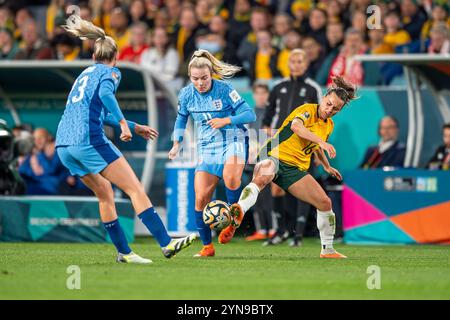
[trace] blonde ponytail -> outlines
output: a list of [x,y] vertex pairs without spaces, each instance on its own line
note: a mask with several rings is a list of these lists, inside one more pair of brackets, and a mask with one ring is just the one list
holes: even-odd
[[202,50],[196,50],[193,55],[189,64],[188,69],[189,76],[191,68],[201,68],[208,67],[211,72],[219,76],[221,79],[234,77],[233,76],[242,69],[240,67],[228,64],[219,60],[206,50],[200,49]]
[[96,61],[112,61],[116,55],[118,50],[116,42],[111,37],[107,36],[104,30],[96,26],[90,22],[82,19],[76,15],[71,15],[67,20],[67,24],[62,26],[66,31],[82,40],[86,40],[90,39],[95,40],[94,49],[94,53]]

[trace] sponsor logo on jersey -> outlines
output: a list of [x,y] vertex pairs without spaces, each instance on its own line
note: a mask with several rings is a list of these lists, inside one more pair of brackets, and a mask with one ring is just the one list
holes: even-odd
[[233,90],[229,95],[231,99],[233,102],[234,103],[235,103],[241,99],[241,98],[237,91],[235,90]]
[[280,93],[284,93],[283,94],[287,93],[287,89],[288,88],[285,87],[281,88]]
[[305,97],[306,93],[306,89],[305,88],[301,88],[300,93],[299,91],[299,96],[304,97]]
[[302,116],[304,119],[308,119],[310,116],[311,115],[307,112],[306,112],[302,114]]

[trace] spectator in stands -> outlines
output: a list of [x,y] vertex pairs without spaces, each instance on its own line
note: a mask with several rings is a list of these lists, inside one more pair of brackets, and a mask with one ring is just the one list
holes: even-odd
[[20,8],[16,13],[14,21],[15,23],[16,28],[14,32],[14,36],[17,41],[22,41],[22,35],[24,26],[31,20],[35,20],[28,8]]
[[365,11],[366,10],[358,10],[354,12],[353,13],[352,18],[352,22],[351,27],[359,31],[363,34],[364,39],[366,39],[367,35],[367,17]]
[[384,20],[384,24],[386,28],[386,34],[384,38],[384,42],[394,48],[398,46],[403,45],[410,42],[411,40],[410,34],[402,28],[400,19],[399,14],[395,11],[391,11],[386,14]]
[[[160,8],[159,3],[152,0],[144,0],[145,9],[146,15],[144,18],[144,20],[147,24],[150,30],[154,30],[156,26],[156,18],[159,12],[162,11],[167,15],[167,10],[163,7]],[[168,15],[167,18],[168,20]]]
[[51,49],[43,39],[39,36],[37,23],[33,20],[26,20],[28,21],[22,25],[23,49],[22,47],[15,57],[15,59],[22,60],[34,60],[51,59],[53,58],[53,54]]
[[0,28],[0,60],[13,60],[18,52],[19,52],[19,47],[17,43],[14,39],[13,34],[11,30],[7,28]]
[[255,53],[258,50],[257,45],[257,40],[256,36],[258,32],[268,30],[269,26],[269,15],[266,9],[258,7],[252,9],[251,17],[250,22],[251,30],[242,41],[239,46],[237,53],[237,56],[241,62],[242,67],[247,71],[249,77],[252,78],[252,64],[254,63]]
[[181,17],[181,13],[182,9],[181,2],[180,0],[166,0],[165,2],[165,6],[167,10],[168,18],[168,33],[172,36],[176,34],[180,26],[179,23]]
[[427,17],[424,11],[417,6],[417,0],[401,0],[401,22],[402,20],[404,30],[409,34],[412,40],[418,40],[420,36],[422,28],[427,19]]
[[381,139],[378,145],[369,147],[366,152],[360,167],[366,169],[372,169],[381,168],[385,166],[399,167],[403,167],[406,149],[404,144],[398,141],[399,127],[397,119],[391,116],[385,116],[380,122],[378,132]]
[[371,54],[390,54],[394,53],[394,50],[392,46],[388,44],[384,41],[385,37],[385,29],[383,26],[380,28],[376,28],[369,30],[368,34],[369,36],[369,49]]
[[63,20],[64,22],[66,16],[65,12],[66,2],[65,0],[52,0],[50,4],[47,9],[46,16],[46,28],[47,36],[49,40],[52,40],[55,34],[54,35],[55,26],[59,25],[58,24],[57,22]]
[[326,8],[328,25],[331,24],[335,24],[339,23],[342,24],[342,9],[340,4],[338,0],[330,0],[332,1],[328,1]]
[[326,33],[327,15],[325,11],[316,7],[311,12],[309,18],[309,27],[307,35],[315,39],[319,44],[322,48],[326,48],[327,42]]
[[365,11],[367,7],[371,4],[372,1],[370,0],[349,0],[352,12],[359,11]]
[[169,37],[165,28],[157,27],[154,31],[152,37],[152,47],[143,51],[141,58],[141,64],[149,68],[163,81],[172,81],[176,76],[179,69],[179,57],[177,52],[172,46],[171,48]]
[[125,47],[129,46],[131,38],[131,33],[128,27],[128,22],[129,22],[127,13],[122,8],[118,7],[112,10],[110,22],[111,28],[111,34],[112,38],[116,41],[118,48],[119,54]]
[[[131,25],[141,22],[146,24],[147,28],[152,28],[153,26],[154,21],[147,18],[147,13],[146,6],[144,2],[144,0],[133,0],[130,4],[129,8],[130,22]],[[150,1],[151,4],[154,1]]]
[[14,19],[10,9],[6,6],[0,6],[0,29],[6,28],[13,32],[14,28]]
[[343,44],[344,36],[344,27],[342,23],[338,22],[332,22],[327,24],[326,30],[327,44],[326,50],[327,54],[327,58],[331,53],[335,57],[338,53],[339,47]]
[[311,9],[313,5],[311,0],[297,0],[292,3],[291,8],[291,12],[294,18],[293,25],[294,29],[301,35],[306,35],[307,31],[309,27],[308,22],[308,16]]
[[169,17],[168,12],[166,9],[162,8],[163,9],[159,9],[155,14],[154,23],[154,27],[153,29],[159,28],[163,28],[169,31]]
[[113,10],[118,6],[118,1],[116,0],[102,0],[104,1],[99,1],[95,3],[101,6],[98,8],[93,8],[93,11],[98,13],[94,19],[93,22],[95,25],[100,27],[105,30],[105,34],[111,35],[113,34],[113,30],[111,24],[111,18]]
[[35,147],[32,154],[26,157],[19,167],[19,172],[26,184],[26,193],[30,195],[56,195],[62,181],[68,177],[68,172],[61,163],[55,151],[55,145],[51,136],[47,130],[43,128],[36,128],[33,133]]
[[234,65],[238,65],[239,61],[236,55],[236,48],[233,42],[230,37],[231,37],[231,33],[229,31],[229,27],[227,23],[223,17],[219,15],[216,15],[211,18],[209,25],[209,30],[213,33],[219,35],[226,41],[225,47],[223,50],[223,56],[220,60]]
[[448,3],[443,1],[441,2],[433,2],[433,5],[430,20],[426,21],[422,28],[421,33],[421,37],[423,41],[429,38],[431,29],[435,26],[442,23],[446,24],[450,29],[450,20],[449,13],[450,7]]
[[363,66],[361,62],[354,59],[354,56],[358,54],[362,54],[367,50],[363,40],[363,36],[360,31],[351,28],[346,31],[344,43],[338,55],[334,60],[331,65],[327,82],[327,85],[331,84],[331,79],[336,76],[342,76],[355,85],[360,86],[364,84],[364,80],[365,74]]
[[309,63],[308,69],[307,69],[306,73],[308,77],[315,78],[325,58],[325,54],[323,49],[316,39],[308,36],[303,39],[302,44],[302,48],[306,53]]
[[61,33],[63,34],[58,34],[54,36],[51,43],[53,48],[54,48],[55,52],[54,56],[59,60],[68,61],[73,61],[79,58],[80,50],[77,39],[71,36],[66,33]]
[[450,123],[448,123],[443,126],[442,130],[443,136],[443,145],[439,146],[432,157],[428,162],[426,166],[429,169],[433,170],[437,169],[444,170],[450,170]]
[[292,50],[296,49],[301,47],[301,37],[296,30],[291,30],[284,36],[284,48],[279,54],[278,58],[277,67],[280,72],[282,77],[290,77],[290,71],[288,63],[289,56]]
[[224,37],[220,34],[212,32],[206,29],[204,29],[197,32],[196,43],[196,47],[199,49],[203,49],[208,51],[212,54],[218,59],[224,61],[230,61],[230,59],[234,59],[230,56],[231,52],[226,50],[227,43]]
[[272,46],[272,37],[270,32],[266,30],[262,30],[257,32],[257,49],[250,61],[250,68],[248,71],[250,78],[251,84],[255,81],[269,81],[274,78],[282,76],[281,75],[277,67],[278,57],[279,50]]
[[195,38],[196,32],[204,28],[199,24],[194,8],[187,6],[182,9],[180,16],[180,27],[175,34],[174,42],[179,55],[180,64],[181,68],[180,72],[183,76],[187,76],[187,65],[193,53],[196,49],[196,45]]
[[219,16],[226,20],[230,20],[230,13],[232,5],[229,1],[221,0],[214,0],[216,1],[211,1],[212,9],[213,14]]
[[118,59],[120,60],[132,62],[139,64],[141,60],[141,55],[149,46],[147,42],[148,32],[148,28],[146,22],[137,22],[130,27],[131,31],[131,44],[123,49],[119,53]]
[[274,17],[273,34],[273,40],[272,42],[273,46],[274,46],[280,50],[283,50],[285,44],[284,39],[287,34],[292,30],[292,20],[290,16],[286,14],[278,14]]
[[212,8],[209,0],[197,0],[195,6],[195,11],[197,16],[200,23],[204,25],[208,25],[210,21],[213,16]]
[[[254,110],[256,115],[256,121],[250,124],[249,127],[255,131],[250,136],[249,161],[244,171],[247,176],[251,179],[256,161],[258,151],[266,139],[266,136],[262,130],[262,123],[268,102],[269,94],[269,88],[267,84],[255,82],[252,88],[253,94],[253,98],[255,102],[255,106]],[[273,235],[272,228],[272,197],[270,188],[264,188],[261,192],[253,210],[253,219],[255,223],[255,232],[251,235],[245,238],[247,241],[262,240],[269,238]]]
[[441,54],[446,55],[450,54],[450,36],[449,29],[445,23],[440,24],[436,25],[431,29],[430,34],[430,40],[428,43],[428,47],[427,52],[430,54]]
[[237,56],[237,50],[241,44],[246,35],[251,31],[250,22],[251,10],[252,8],[248,0],[237,0],[234,4],[233,10],[231,10],[232,15],[228,21],[228,32],[227,41],[229,46],[231,44],[234,50],[234,64],[242,65]]

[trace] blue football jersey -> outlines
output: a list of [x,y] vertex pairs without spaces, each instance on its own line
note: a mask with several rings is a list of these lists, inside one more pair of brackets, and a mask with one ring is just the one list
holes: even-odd
[[121,74],[118,68],[99,63],[85,69],[78,77],[74,83],[68,97],[65,109],[57,129],[56,140],[56,146],[91,145],[98,145],[107,143],[107,139],[104,132],[103,125],[104,118],[108,113],[99,96],[99,92],[100,84],[104,81],[111,81],[114,85],[114,93],[116,92],[121,79]]
[[219,129],[214,129],[206,122],[214,118],[224,118],[234,116],[236,111],[242,104],[247,103],[240,96],[236,90],[234,90],[230,84],[224,81],[212,79],[212,89],[205,93],[198,92],[192,83],[182,89],[179,94],[179,113],[184,116],[191,116],[195,124],[199,150],[215,148],[222,148],[230,143],[238,141],[243,141],[247,133],[247,128],[243,125],[235,125],[231,124]]

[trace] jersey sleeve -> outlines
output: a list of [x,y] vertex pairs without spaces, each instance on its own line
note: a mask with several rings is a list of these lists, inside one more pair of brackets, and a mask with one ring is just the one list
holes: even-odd
[[224,99],[229,102],[233,110],[237,110],[241,105],[245,103],[245,101],[239,94],[231,85],[227,84],[226,85],[226,90],[224,90],[223,94],[225,95]]
[[117,122],[121,121],[124,117],[122,112],[116,99],[114,94],[115,90],[112,82],[108,80],[103,80],[100,84],[99,93],[99,97],[103,104],[106,108],[113,116],[116,122]]
[[300,119],[303,123],[305,127],[307,127],[312,124],[313,112],[312,108],[308,105],[304,106],[302,106],[296,109],[295,111],[296,113],[294,118],[296,118]]
[[330,136],[331,136],[332,133],[334,128],[334,123],[332,119],[328,119],[329,122],[330,120],[330,126],[329,124],[327,135],[325,141],[328,141]]
[[101,85],[104,82],[110,82],[112,83],[114,90],[114,92],[115,94],[117,90],[121,80],[121,74],[120,70],[114,67],[106,70],[105,71],[101,77],[100,82]]
[[177,117],[175,122],[174,129],[172,137],[172,140],[175,141],[182,142],[183,140],[184,133],[187,123],[190,114],[187,108],[188,100],[188,98],[186,94],[186,89],[182,89],[179,94],[178,99],[178,106]]

